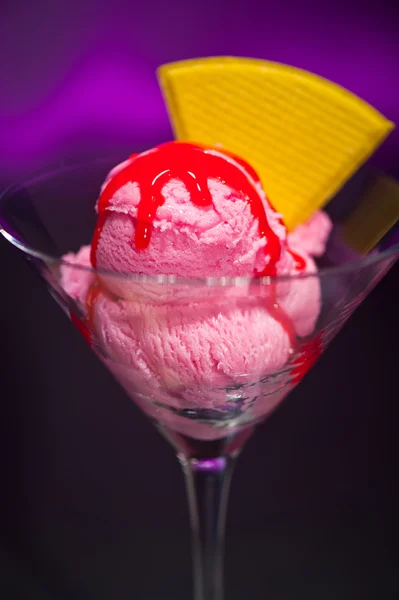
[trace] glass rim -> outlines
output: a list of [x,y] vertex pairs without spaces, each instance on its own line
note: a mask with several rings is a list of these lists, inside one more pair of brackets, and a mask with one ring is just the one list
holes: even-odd
[[[184,285],[214,287],[224,287],[228,286],[237,287],[251,284],[262,285],[315,278],[319,279],[329,276],[337,276],[354,272],[395,257],[399,258],[399,242],[388,248],[379,252],[368,254],[357,260],[350,260],[344,264],[322,267],[312,272],[259,277],[254,275],[230,277],[214,277],[192,278],[169,274],[150,275],[95,268],[70,262],[62,257],[55,256],[36,250],[17,239],[9,232],[4,224],[0,214],[0,234],[11,244],[32,258],[38,259],[51,266],[59,265],[65,267],[96,275],[140,283],[152,283],[160,285]],[[54,177],[59,173],[71,171],[110,160],[113,155],[109,156],[75,163],[52,169],[44,168],[22,181],[8,185],[0,194],[0,205],[4,198],[24,187],[31,185],[43,179]]]

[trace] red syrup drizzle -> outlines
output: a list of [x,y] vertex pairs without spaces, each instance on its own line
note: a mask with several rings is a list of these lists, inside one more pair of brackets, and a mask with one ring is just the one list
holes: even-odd
[[86,318],[80,319],[70,310],[70,317],[72,322],[84,338],[91,348],[93,345],[93,331],[95,331],[94,324],[94,310],[97,299],[101,289],[97,279],[95,279],[89,288],[86,300],[87,315]]
[[87,313],[87,317],[86,321],[88,329],[91,331],[95,331],[94,320],[94,311],[97,300],[100,293],[102,289],[97,278],[91,285],[88,292],[86,300]]
[[310,370],[319,359],[323,352],[323,345],[324,329],[316,335],[316,337],[305,344],[302,351],[295,359],[292,363],[293,364],[293,368],[291,372],[292,378],[292,383],[296,384],[300,382],[302,379]]
[[[138,204],[134,245],[139,250],[145,250],[150,242],[153,224],[157,210],[165,201],[161,190],[170,179],[180,179],[189,191],[191,200],[195,206],[206,207],[212,205],[212,198],[208,185],[208,178],[217,178],[233,189],[241,193],[248,203],[253,217],[258,220],[259,236],[267,241],[264,250],[270,261],[258,277],[275,277],[277,273],[276,265],[281,256],[281,241],[269,225],[262,199],[255,186],[260,180],[253,168],[240,158],[229,152],[217,149],[208,149],[199,145],[185,142],[170,142],[155,148],[147,153],[130,155],[128,164],[112,177],[103,190],[98,201],[98,218],[92,242],[91,255],[92,266],[96,268],[96,256],[102,229],[110,210],[110,202],[117,191],[129,182],[138,182],[140,189],[140,200]],[[293,346],[296,339],[295,328],[290,318],[277,302],[275,284],[271,284],[268,309],[271,314],[285,329]],[[291,253],[294,258],[297,270],[302,270],[305,266],[305,261],[295,253]],[[220,153],[232,159],[236,164],[226,160]],[[238,163],[242,169],[237,168]]]
[[241,192],[249,204],[253,215],[259,221],[259,235],[267,240],[265,253],[270,256],[270,262],[263,274],[272,275],[280,255],[280,239],[269,226],[261,198],[256,189],[245,174],[233,164],[222,157],[194,144],[175,142],[171,142],[160,146],[149,152],[131,158],[129,164],[120,171],[108,182],[99,198],[98,205],[99,220],[97,224],[92,244],[91,260],[94,267],[96,266],[96,256],[99,238],[106,218],[104,214],[110,209],[110,202],[114,195],[121,187],[130,182],[139,182],[141,197],[137,212],[137,222],[134,243],[137,249],[142,250],[148,247],[151,238],[152,226],[157,209],[165,202],[161,192],[166,182],[173,178],[183,181],[189,192],[193,204],[204,207],[212,205],[212,197],[207,184],[208,178],[217,178],[233,189]]
[[306,262],[304,258],[292,250],[289,249],[288,251],[291,255],[295,262],[295,268],[298,272],[302,272],[305,270],[306,266]]
[[[292,250],[287,248],[287,252],[291,255],[294,260],[294,267],[296,271],[301,272],[305,271],[306,267],[306,260],[300,255]],[[281,225],[285,227],[284,219],[280,216],[278,220]]]
[[69,312],[71,321],[75,326],[79,332],[90,346],[92,346],[92,335],[90,330],[87,326],[85,322],[78,317],[71,311]]

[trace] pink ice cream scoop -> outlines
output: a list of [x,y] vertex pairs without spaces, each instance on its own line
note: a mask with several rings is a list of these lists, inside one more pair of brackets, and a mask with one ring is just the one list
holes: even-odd
[[326,212],[318,211],[311,216],[307,221],[297,226],[295,230],[288,234],[288,240],[289,246],[293,249],[297,249],[300,253],[310,255],[316,257],[322,256],[325,251],[326,245],[332,229],[332,223]]
[[97,206],[99,218],[92,246],[92,266],[114,271],[154,275],[169,274],[188,278],[244,276],[262,273],[272,275],[281,270],[291,271],[294,259],[286,251],[286,228],[268,202],[255,173],[248,165],[218,151],[176,142],[161,146],[129,159],[113,170],[105,182]]
[[[91,268],[90,254],[91,246],[84,246],[75,254],[71,252],[63,256],[63,260],[66,264],[61,267],[60,274],[61,279],[60,284],[70,297],[77,301],[83,306],[85,306],[87,297],[89,290],[95,279],[94,273],[86,268]],[[78,268],[83,266],[85,269]]]
[[[149,399],[158,406],[218,409],[226,400],[226,389],[235,384],[254,385],[263,378],[281,371],[288,362],[298,337],[312,334],[320,309],[320,291],[318,278],[313,277],[288,280],[265,286],[255,286],[249,281],[239,286],[182,286],[183,293],[176,298],[167,286],[144,286],[129,281],[125,274],[170,275],[188,279],[247,277],[251,278],[301,274],[315,271],[316,267],[310,253],[318,254],[325,242],[328,217],[316,217],[324,223],[323,228],[308,227],[309,235],[288,235],[281,216],[271,206],[254,171],[242,160],[222,152],[189,144],[170,143],[129,159],[114,169],[104,183],[97,206],[99,217],[91,248],[91,263],[104,274],[97,277],[95,284],[82,276],[80,288],[75,275],[67,275],[68,267],[62,268],[64,289],[78,300],[82,300],[89,286],[89,320],[97,341],[110,367],[129,393]],[[88,250],[84,249],[73,260],[87,262]],[[122,273],[124,277],[107,276],[105,272]],[[296,243],[289,245],[290,236]]]

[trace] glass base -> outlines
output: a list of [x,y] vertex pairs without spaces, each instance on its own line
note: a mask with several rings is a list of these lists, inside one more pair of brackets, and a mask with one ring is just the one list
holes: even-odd
[[229,436],[214,440],[205,440],[195,439],[166,428],[160,422],[154,422],[161,433],[173,447],[177,453],[182,455],[189,459],[196,459],[200,460],[231,456],[235,456],[243,447],[254,431],[254,426],[249,426]]

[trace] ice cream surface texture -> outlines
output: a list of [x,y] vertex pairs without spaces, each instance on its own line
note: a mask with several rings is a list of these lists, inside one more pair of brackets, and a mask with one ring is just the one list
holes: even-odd
[[[272,276],[283,270],[290,271],[296,258],[288,252],[285,244],[286,230],[280,216],[272,208],[266,198],[256,174],[247,164],[219,151],[185,143],[171,142],[132,157],[111,175],[103,190],[97,205],[99,220],[92,246],[92,264],[98,268],[145,274],[171,274],[186,277],[223,277],[262,274]],[[301,267],[305,267],[304,261],[300,259]]]
[[[62,282],[65,290],[87,308],[90,327],[105,356],[109,357],[125,387],[130,383],[144,395],[170,395],[178,404],[182,399],[191,406],[214,406],[226,395],[219,391],[237,382],[252,382],[281,370],[289,359],[298,338],[312,333],[320,310],[320,287],[317,277],[299,277],[317,269],[311,255],[320,254],[331,225],[327,216],[317,215],[297,233],[288,234],[281,215],[276,212],[268,200],[253,169],[242,160],[222,151],[186,143],[172,142],[131,157],[111,171],[104,184],[97,204],[98,220],[91,248],[83,248],[76,256],[66,255],[65,261],[86,265],[91,262],[103,275],[77,271],[66,266],[62,268]],[[144,275],[172,275],[185,280],[244,277],[253,278],[298,275],[298,278],[264,286],[261,293],[249,293],[249,286],[204,288],[211,293],[201,294],[201,287],[188,287],[188,294],[173,302],[162,285],[156,295],[145,294],[142,287],[127,283],[127,274]],[[106,272],[125,274],[120,278],[107,277]],[[217,387],[219,395],[212,392]]]

